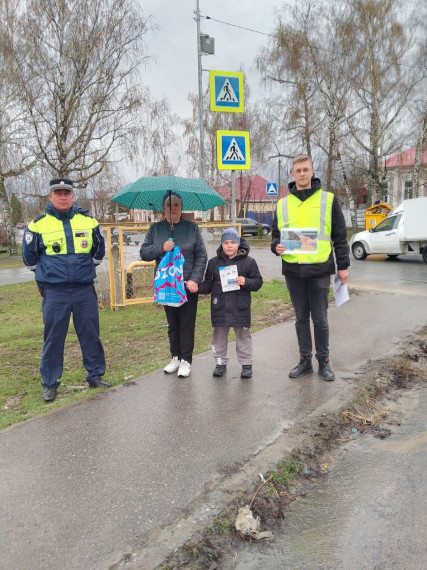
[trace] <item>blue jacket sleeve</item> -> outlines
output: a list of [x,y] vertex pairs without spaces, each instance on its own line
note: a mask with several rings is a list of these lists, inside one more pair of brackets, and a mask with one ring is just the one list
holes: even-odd
[[33,232],[26,228],[24,232],[22,246],[22,256],[24,264],[28,267],[34,272],[38,262],[40,254],[39,249],[39,235],[37,232]]
[[99,226],[98,224],[92,231],[92,241],[93,243],[91,252],[93,259],[95,265],[99,265],[103,259],[105,255],[105,241]]

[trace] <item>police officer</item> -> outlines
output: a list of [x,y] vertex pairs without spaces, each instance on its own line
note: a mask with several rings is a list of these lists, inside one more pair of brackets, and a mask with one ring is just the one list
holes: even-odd
[[50,181],[49,203],[45,212],[34,219],[24,231],[22,253],[24,263],[35,272],[35,278],[42,297],[42,310],[44,326],[44,340],[40,368],[43,390],[42,399],[47,402],[55,400],[63,369],[64,347],[71,314],[83,355],[83,364],[88,373],[86,379],[90,387],[96,388],[110,385],[101,379],[106,369],[104,352],[99,333],[99,314],[94,282],[96,275],[95,266],[102,262],[105,252],[105,243],[97,221],[84,210],[74,205],[74,192],[72,180],[64,178],[57,178]]

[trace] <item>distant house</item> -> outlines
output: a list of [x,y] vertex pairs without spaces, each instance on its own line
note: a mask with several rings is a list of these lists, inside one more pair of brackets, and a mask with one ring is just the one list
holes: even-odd
[[[271,223],[272,211],[276,206],[277,200],[287,195],[288,191],[288,187],[280,187],[277,197],[272,197],[267,195],[267,185],[270,181],[256,174],[251,176],[236,176],[235,185],[236,217],[251,217],[261,222]],[[227,184],[215,187],[216,191],[227,201],[227,210],[224,215],[225,219],[231,219],[231,182]]]
[[[395,154],[383,160],[383,166],[387,173],[385,191],[383,197],[383,201],[388,203],[393,206],[397,206],[405,199],[413,198],[412,177],[415,160],[416,147],[414,146],[401,152]],[[421,185],[420,192],[420,196],[427,196],[427,148],[423,152],[422,165],[420,171],[420,179]]]

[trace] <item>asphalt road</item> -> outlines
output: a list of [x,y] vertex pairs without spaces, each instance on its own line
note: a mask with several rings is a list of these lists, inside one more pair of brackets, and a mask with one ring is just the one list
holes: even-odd
[[[331,334],[331,362],[338,379],[333,383],[325,383],[315,373],[301,382],[290,381],[286,372],[294,365],[298,353],[293,321],[289,321],[254,334],[254,378],[241,381],[232,344],[228,376],[219,380],[212,377],[213,359],[209,352],[194,358],[192,374],[187,380],[165,375],[160,371],[101,393],[77,404],[0,431],[0,528],[2,565],[9,570],[90,569],[108,568],[113,562],[133,553],[140,568],[154,568],[200,524],[206,524],[221,507],[223,488],[230,475],[242,467],[245,476],[260,457],[259,452],[273,448],[269,444],[283,441],[284,450],[290,446],[283,428],[295,426],[311,415],[334,410],[353,397],[358,382],[350,379],[360,366],[373,357],[386,355],[401,340],[421,325],[427,324],[427,296],[416,299],[409,295],[361,293],[352,295],[350,301],[338,309],[332,305],[330,312]],[[142,358],[141,354],[129,354],[130,358]]]
[[288,568],[310,570],[370,570],[374,569],[421,570],[426,569],[427,551],[425,532],[427,519],[425,508],[427,501],[427,435],[425,419],[427,415],[427,385],[410,390],[396,401],[388,402],[400,424],[394,426],[390,437],[382,440],[368,434],[345,444],[330,472],[309,495],[297,499],[287,510],[280,532],[275,532],[275,541],[268,546],[253,544],[244,548],[228,567],[237,570],[274,570]]
[[[427,266],[420,255],[402,256],[393,260],[384,255],[374,255],[362,261],[357,261],[350,255],[351,264],[350,269],[349,286],[362,290],[370,290],[394,292],[398,291],[411,295],[427,294]],[[250,253],[257,261],[261,273],[266,279],[281,278],[281,270],[280,259],[271,253],[270,248],[267,246],[262,248],[252,247]],[[34,273],[25,267],[2,269],[0,263],[0,285],[12,284],[34,280]],[[133,244],[125,247],[128,262],[134,261],[138,258],[139,248]],[[108,266],[105,260],[99,267],[98,271],[106,271]]]
[[[290,447],[283,430],[298,425],[307,417],[331,410],[351,399],[357,384],[349,378],[369,359],[384,356],[413,331],[427,323],[427,266],[420,260],[404,257],[400,260],[371,259],[361,262],[352,261],[350,285],[359,289],[343,307],[330,309],[332,366],[337,375],[336,383],[325,383],[315,374],[301,382],[290,381],[286,373],[295,363],[297,348],[293,321],[287,322],[254,334],[254,377],[248,381],[240,380],[232,344],[228,376],[222,379],[212,378],[213,359],[210,353],[196,356],[190,378],[179,380],[160,371],[98,394],[78,404],[17,425],[0,432],[0,543],[2,566],[11,570],[88,569],[103,569],[128,555],[133,557],[135,566],[147,570],[154,567],[198,526],[207,522],[221,507],[222,493],[230,474],[243,465],[243,474],[258,470],[257,459],[284,439],[283,449]],[[251,251],[265,276],[280,276],[280,262],[268,249]],[[426,481],[415,479],[410,491]],[[367,474],[366,483],[374,476]]]

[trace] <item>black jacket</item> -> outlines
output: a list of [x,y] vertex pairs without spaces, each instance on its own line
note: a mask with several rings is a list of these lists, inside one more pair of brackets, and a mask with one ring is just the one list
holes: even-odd
[[[331,275],[336,273],[336,269],[334,257],[334,252],[337,266],[339,270],[346,269],[350,266],[349,251],[347,240],[346,226],[344,216],[339,203],[335,196],[332,203],[331,241],[333,245],[329,259],[323,263],[305,264],[291,263],[287,262],[282,259],[282,274],[304,277]],[[294,194],[299,200],[304,201],[321,188],[321,182],[319,178],[312,177],[312,188],[304,190],[297,190],[295,182],[290,183],[288,186],[290,193]],[[277,210],[275,210],[273,219],[271,249],[274,254],[276,254],[276,247],[280,242],[280,230],[277,224]]]
[[[248,255],[250,247],[242,237],[237,256],[231,259],[226,256],[220,244],[217,252],[217,256],[209,260],[204,280],[199,287],[199,294],[211,293],[211,317],[212,327],[250,327],[251,321],[251,291],[257,291],[261,288],[263,281],[255,259]],[[230,291],[223,293],[220,280],[219,267],[237,265],[238,276],[245,276],[245,285],[238,290]]]
[[[175,244],[181,247],[185,261],[183,271],[185,281],[190,280],[200,283],[203,277],[203,274],[206,267],[207,255],[203,239],[197,224],[191,221],[181,220],[178,224],[174,224],[173,239]],[[170,224],[165,220],[152,224],[146,235],[144,242],[141,246],[140,251],[140,256],[143,261],[156,261],[156,269],[164,254],[162,247],[164,242],[167,241],[171,234]]]

